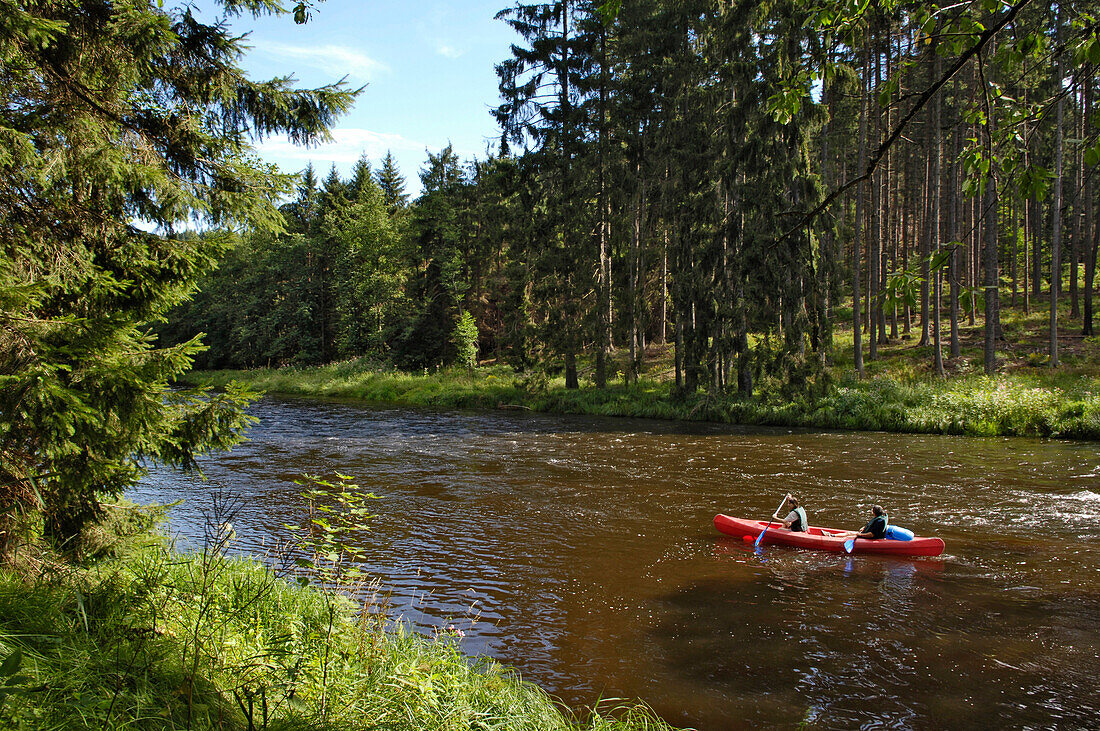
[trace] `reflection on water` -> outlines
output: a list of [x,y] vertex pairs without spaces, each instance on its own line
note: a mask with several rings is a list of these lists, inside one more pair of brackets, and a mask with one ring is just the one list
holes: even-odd
[[[265,399],[254,409],[262,421],[246,445],[204,463],[207,482],[167,472],[153,473],[131,496],[146,502],[185,501],[172,510],[172,529],[184,543],[202,541],[202,515],[212,490],[222,489],[241,499],[235,522],[239,550],[253,552],[289,536],[284,524],[302,522],[305,510],[292,479],[303,473],[339,469],[379,496],[372,532],[362,537],[368,568],[391,591],[395,610],[421,632],[452,623],[465,629],[464,649],[502,659],[570,705],[584,705],[603,697],[641,697],[672,722],[708,729],[807,724],[827,728],[1012,726],[1095,726],[1100,719],[1100,701],[1092,693],[1100,667],[1100,474],[1097,445],[902,435],[755,430],[646,421],[384,410],[330,402]],[[882,502],[899,525],[945,538],[948,552],[935,561],[806,552],[768,545],[756,556],[751,546],[715,533],[711,521],[716,511],[753,518],[768,515],[786,491],[799,493],[814,525],[859,528],[871,503]]]

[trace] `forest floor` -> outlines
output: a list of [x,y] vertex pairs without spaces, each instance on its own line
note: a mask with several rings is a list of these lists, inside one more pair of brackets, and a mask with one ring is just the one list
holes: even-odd
[[919,317],[906,335],[900,322],[898,336],[879,343],[877,359],[870,359],[866,334],[863,340],[864,378],[856,377],[849,310],[838,310],[831,361],[824,374],[812,374],[798,385],[759,375],[752,398],[702,392],[689,396],[676,396],[672,344],[653,344],[647,347],[640,377],[634,384],[624,381],[630,354],[623,348],[612,354],[607,388],[594,388],[592,362],[581,362],[581,389],[566,390],[560,367],[522,373],[489,359],[473,370],[455,368],[411,374],[399,372],[362,359],[316,367],[196,372],[185,375],[185,383],[220,387],[233,379],[270,393],[322,396],[436,408],[521,409],[547,412],[710,421],[732,423],[994,436],[1031,436],[1100,440],[1100,337],[1081,337],[1081,319],[1069,319],[1069,299],[1060,307],[1059,368],[1049,368],[1049,311],[1044,303],[1036,303],[1027,314],[1022,308],[1002,307],[1003,338],[996,343],[996,374],[984,376],[984,331],[979,317],[975,326],[960,318],[960,357],[951,358],[946,324],[942,348],[946,378],[935,376],[932,345],[920,345]]

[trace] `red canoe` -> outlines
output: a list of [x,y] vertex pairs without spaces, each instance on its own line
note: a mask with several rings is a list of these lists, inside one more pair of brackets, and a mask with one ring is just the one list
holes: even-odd
[[[781,523],[773,522],[762,539],[761,544],[786,545],[801,548],[839,552],[844,553],[843,543],[851,535],[848,531],[810,526],[807,532],[794,532],[784,529]],[[938,556],[944,551],[945,543],[941,538],[918,536],[909,541],[882,539],[856,539],[852,553],[904,556]],[[767,521],[747,520],[719,514],[714,517],[715,527],[722,533],[741,538],[754,540],[767,525]]]

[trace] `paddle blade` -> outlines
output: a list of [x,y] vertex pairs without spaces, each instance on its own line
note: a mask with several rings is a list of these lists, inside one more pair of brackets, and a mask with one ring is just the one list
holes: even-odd
[[844,541],[843,546],[846,553],[851,554],[854,548],[854,538],[851,538]]
[[766,527],[756,538],[753,544],[755,548],[759,548],[763,537],[766,532]]

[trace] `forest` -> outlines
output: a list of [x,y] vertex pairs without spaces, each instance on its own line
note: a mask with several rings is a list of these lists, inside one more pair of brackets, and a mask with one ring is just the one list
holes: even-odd
[[833,331],[850,329],[855,370],[878,358],[879,346],[911,338],[924,347],[930,372],[945,376],[944,362],[960,355],[960,323],[983,326],[984,371],[995,372],[1002,300],[1015,309],[1050,308],[1043,362],[1059,365],[1059,332],[1093,336],[1097,234],[1095,172],[1100,155],[1095,114],[1096,65],[1100,58],[1094,3],[976,2],[940,7],[912,3],[688,2],[517,4],[498,13],[518,34],[512,57],[500,61],[499,152],[487,158],[460,161],[450,148],[431,155],[419,173],[423,193],[410,202],[393,160],[361,160],[348,180],[307,169],[292,201],[281,207],[287,228],[279,234],[246,232],[196,294],[160,331],[173,342],[201,333],[210,349],[196,358],[203,369],[320,364],[365,356],[409,371],[489,358],[523,370],[538,367],[565,374],[567,388],[578,387],[578,357],[591,364],[591,382],[599,389],[615,374],[608,354],[627,351],[625,381],[638,378],[648,344],[671,343],[678,391],[750,394],[761,376],[802,384],[817,383],[834,358]]
[[[647,648],[690,650],[670,685],[697,693],[699,679],[726,685],[742,705],[697,696],[727,724],[747,707],[773,726],[780,705],[793,725],[954,724],[991,710],[1039,727],[1093,711],[1088,544],[1096,516],[1092,446],[860,437],[823,428],[1100,439],[1100,343],[1094,331],[1098,241],[1100,2],[845,0],[556,0],[501,8],[516,42],[497,65],[499,143],[482,159],[461,159],[451,146],[429,153],[420,171],[401,171],[391,155],[332,170],[283,171],[257,157],[256,145],[275,137],[306,147],[330,141],[342,114],[373,99],[344,80],[304,89],[291,76],[253,80],[241,63],[249,43],[232,25],[270,16],[306,25],[324,0],[210,0],[214,20],[175,0],[0,0],[0,725],[13,728],[334,728],[667,729],[654,710],[610,692],[577,712],[493,660],[465,656],[454,623],[425,638],[390,621],[385,588],[359,571],[373,485],[434,501],[438,514],[409,512],[410,533],[437,527],[443,540],[421,567],[396,539],[378,550],[404,560],[422,599],[421,572],[462,579],[458,606],[515,594],[514,573],[485,564],[492,552],[538,565],[535,618],[551,617],[553,631],[516,630],[550,652],[570,624],[593,636],[607,631],[594,609],[611,609]],[[530,426],[521,413],[496,443],[467,425],[439,435],[439,412],[381,435],[404,450],[360,466],[362,490],[340,460],[375,457],[361,408],[343,430],[301,439],[303,462],[284,468],[269,443],[254,458],[303,491],[252,479],[234,496],[187,476],[181,492],[204,515],[199,549],[183,554],[157,527],[173,507],[126,503],[150,473],[199,473],[205,456],[238,445],[258,418],[248,411],[264,381],[233,371],[308,380],[306,392],[329,394],[331,382],[425,388],[405,405],[507,408],[811,427],[827,451],[803,450],[794,430],[706,433],[621,426]],[[749,546],[699,539],[714,506],[760,517],[801,475],[813,483],[816,514],[850,521],[882,491],[913,526],[949,535],[961,560],[928,569],[797,563],[763,562]],[[741,653],[795,624],[820,637],[814,605],[836,626],[839,650],[810,672]],[[605,560],[669,567],[673,578],[633,610],[606,583]],[[255,503],[278,532],[266,558],[238,556],[231,501]],[[552,563],[575,568],[570,530],[591,516],[599,562],[559,585],[543,570]],[[889,625],[892,633],[929,639],[926,652],[864,665],[866,639]],[[559,486],[565,467],[510,432],[567,432],[558,448],[579,477]],[[513,531],[468,495],[493,485],[524,522]],[[554,606],[591,583],[598,592],[574,615]],[[599,675],[635,672],[585,656],[576,663]],[[622,462],[603,462],[584,450],[600,436]],[[454,541],[465,508],[478,551]],[[556,522],[524,499],[570,509]],[[640,518],[635,506],[657,509],[676,524]],[[634,538],[659,538],[653,565]],[[522,452],[533,478],[510,480]],[[483,605],[496,638],[499,606]],[[315,428],[291,412],[294,435]],[[529,546],[565,551],[544,562]],[[495,551],[490,533],[519,542]],[[613,531],[606,515],[636,520]],[[896,709],[900,695],[928,705]],[[285,515],[266,499],[287,497]]]
[[[39,6],[1,0],[0,230],[3,240],[0,334],[4,419],[0,427],[4,510],[43,510],[48,531],[69,536],[100,512],[99,497],[122,492],[154,461],[190,468],[201,453],[231,445],[248,425],[245,390],[171,387],[188,369],[355,363],[421,373],[494,361],[519,373],[561,376],[566,390],[602,394],[616,378],[628,386],[643,376],[651,349],[668,355],[669,398],[726,397],[748,403],[764,382],[779,399],[827,397],[843,369],[860,377],[891,343],[915,342],[922,372],[934,378],[960,370],[964,334],[981,344],[984,372],[997,373],[1006,312],[1048,312],[1046,335],[1029,360],[1055,371],[1062,341],[1092,342],[1098,233],[1096,81],[1100,52],[1096,3],[971,2],[941,6],[902,2],[520,2],[497,14],[517,35],[509,57],[498,61],[500,146],[487,158],[461,161],[450,146],[427,156],[415,201],[393,159],[361,160],[346,180],[336,170],[286,175],[250,157],[253,143],[276,134],[305,145],[324,141],[341,113],[365,98],[342,82],[301,90],[290,79],[250,80],[238,65],[243,49],[224,24],[205,25],[186,7],[166,10],[141,0]],[[1070,404],[1073,434],[1095,433],[1095,404]],[[263,0],[221,2],[226,17],[279,12]],[[293,19],[307,23],[314,4],[298,3]]]

